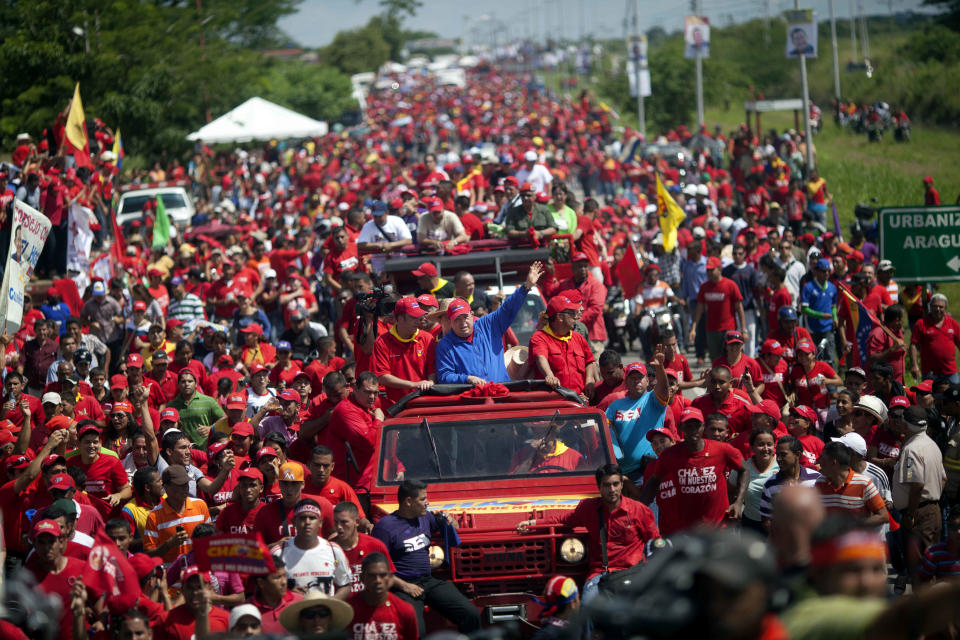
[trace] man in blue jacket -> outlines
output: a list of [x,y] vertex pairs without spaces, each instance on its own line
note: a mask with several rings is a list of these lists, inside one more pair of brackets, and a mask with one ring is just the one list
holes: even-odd
[[543,265],[536,261],[530,268],[525,282],[494,312],[478,319],[471,313],[469,304],[461,299],[455,299],[448,306],[447,313],[452,329],[441,340],[436,348],[438,383],[483,385],[489,382],[504,382],[509,380],[504,363],[502,338],[520,310],[529,291],[536,285],[543,273]]

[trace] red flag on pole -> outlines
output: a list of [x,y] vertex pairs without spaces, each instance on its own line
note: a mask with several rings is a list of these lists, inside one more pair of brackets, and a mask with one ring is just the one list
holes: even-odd
[[643,281],[641,267],[638,258],[634,250],[632,243],[628,243],[626,249],[623,259],[617,264],[617,272],[625,299],[634,297]]
[[118,614],[133,608],[140,594],[140,587],[136,572],[110,538],[101,530],[96,534],[96,538],[88,557],[88,563],[82,575],[85,586],[91,587],[95,592],[106,595],[106,604],[111,613]]

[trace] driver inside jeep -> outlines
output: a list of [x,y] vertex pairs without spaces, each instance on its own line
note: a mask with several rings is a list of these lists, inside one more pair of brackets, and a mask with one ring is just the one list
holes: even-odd
[[567,446],[556,434],[558,426],[551,421],[532,424],[528,426],[536,437],[521,448],[512,457],[508,473],[513,474],[572,471],[584,464],[585,460],[582,454],[575,449]]

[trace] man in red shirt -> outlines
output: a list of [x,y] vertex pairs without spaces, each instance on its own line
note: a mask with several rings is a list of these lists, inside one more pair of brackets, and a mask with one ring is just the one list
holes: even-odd
[[597,355],[602,351],[607,337],[603,313],[607,290],[603,283],[591,274],[589,258],[585,252],[578,252],[573,254],[571,261],[572,277],[554,284],[545,282],[543,286],[545,295],[553,296],[558,293],[574,289],[581,293],[583,310],[580,320],[586,326],[591,347]]
[[584,402],[588,402],[590,393],[598,379],[597,366],[590,346],[580,333],[573,331],[579,304],[573,302],[563,294],[559,294],[550,299],[547,308],[548,322],[544,328],[536,331],[531,337],[529,343],[529,357],[535,364],[534,373],[552,387],[562,386],[580,394]]
[[[701,524],[717,527],[722,526],[725,518],[739,520],[749,479],[739,452],[729,443],[703,439],[704,422],[702,412],[692,407],[685,410],[681,417],[680,430],[683,440],[664,451],[651,465],[650,475],[641,492],[643,502],[648,503],[656,497],[660,512],[660,528],[664,535],[670,535]],[[735,501],[731,505],[728,498],[726,476],[731,471],[738,471],[738,481]]]
[[412,605],[392,593],[390,589],[394,581],[394,575],[387,554],[383,552],[375,552],[362,559],[360,577],[362,591],[353,593],[347,600],[354,612],[352,624],[348,627],[348,637],[354,640],[418,640],[419,636],[417,617]]
[[[24,567],[32,573],[38,590],[58,601],[61,606],[59,638],[65,640],[73,640],[74,613],[71,606],[73,590],[79,576],[83,574],[87,566],[85,561],[64,555],[67,541],[59,523],[54,520],[46,519],[35,523],[32,529],[30,538],[34,546],[34,553]],[[91,602],[97,598],[91,597]]]
[[132,498],[133,494],[129,479],[119,459],[111,455],[101,454],[101,432],[95,425],[86,425],[78,431],[78,447],[79,455],[69,458],[67,463],[69,467],[80,467],[86,474],[85,492],[91,496],[93,504],[105,519],[109,518],[112,511],[123,505]]
[[323,538],[328,538],[333,530],[333,506],[323,496],[303,495],[304,475],[303,466],[296,462],[289,462],[280,466],[278,473],[280,499],[267,504],[260,509],[254,520],[254,530],[260,534],[268,545],[287,537],[295,536],[293,512],[296,505],[302,498],[308,497],[317,501],[322,513],[321,522]]
[[331,415],[326,437],[327,444],[334,453],[333,475],[355,487],[367,487],[374,476],[374,464],[373,453],[384,415],[380,408],[375,408],[378,399],[379,389],[377,376],[372,372],[367,371],[358,375],[355,389],[348,397],[337,404]]
[[744,391],[732,388],[732,374],[726,366],[716,366],[711,369],[706,379],[707,393],[694,399],[691,404],[706,416],[716,412],[722,413],[728,418],[731,435],[736,435],[750,426],[751,422],[749,410],[752,402]]
[[257,514],[263,505],[261,498],[263,487],[263,475],[257,468],[251,467],[237,472],[237,486],[234,493],[238,498],[226,505],[220,513],[216,521],[216,526],[218,531],[225,534],[247,534],[253,532]]
[[285,634],[286,632],[279,620],[280,613],[287,606],[302,599],[302,595],[287,588],[288,581],[286,567],[280,554],[274,554],[273,559],[275,567],[275,572],[265,575],[259,575],[255,577],[255,593],[245,602],[256,607],[261,615],[262,633],[267,634]]
[[372,523],[367,519],[356,493],[347,483],[331,475],[335,465],[333,451],[325,445],[317,445],[311,452],[307,466],[308,474],[307,481],[304,488],[304,492],[311,495],[318,495],[327,499],[331,504],[336,505],[347,502],[357,506],[361,531],[368,532],[372,527]]
[[[391,573],[395,570],[392,560],[384,543],[375,537],[359,531],[360,521],[360,513],[358,505],[351,502],[340,502],[334,508],[334,515],[336,536],[330,540],[339,544],[344,553],[352,574],[352,592],[355,593],[363,589],[360,579],[361,566],[364,559],[373,553],[383,553],[387,558]],[[393,585],[416,598],[417,587],[395,576]]]
[[904,381],[905,359],[905,344],[903,338],[903,307],[897,303],[886,308],[883,315],[883,326],[873,327],[867,339],[867,348],[865,368],[869,369],[874,363],[882,361],[890,363],[894,370],[894,379],[902,385]]
[[208,572],[200,572],[196,565],[185,568],[181,575],[182,587],[181,592],[185,602],[169,612],[165,628],[165,639],[170,640],[192,640],[205,637],[211,632],[226,632],[229,628],[229,615],[225,610],[211,605],[212,589],[210,585],[212,578]]
[[953,384],[960,383],[956,361],[956,350],[960,343],[960,324],[946,313],[948,301],[945,295],[938,293],[930,297],[927,315],[920,319],[914,324],[911,335],[910,355],[912,363],[911,372],[915,379],[930,378],[940,375],[949,377]]
[[755,359],[743,353],[744,338],[739,331],[727,331],[725,338],[725,354],[712,363],[714,367],[723,366],[730,370],[732,383],[737,388],[745,387],[745,377],[749,376],[754,387],[762,394],[763,390],[762,372],[759,364]]
[[742,295],[737,285],[731,280],[722,276],[720,258],[712,257],[707,260],[706,268],[707,278],[700,287],[697,297],[697,308],[692,322],[688,340],[691,344],[695,342],[697,324],[705,312],[706,314],[707,346],[712,361],[722,356],[725,332],[737,329],[737,319],[739,322],[743,338],[748,340],[746,329],[745,314],[742,304]]
[[[623,570],[645,561],[644,547],[647,541],[660,537],[653,513],[647,505],[623,496],[623,475],[618,465],[609,463],[598,468],[595,473],[600,496],[596,498],[582,498],[575,509],[558,513],[540,520],[536,519],[521,521],[517,526],[518,532],[523,533],[538,525],[563,524],[572,527],[580,526],[587,528],[589,539],[588,556],[590,560],[589,577],[584,587],[584,597],[588,599],[593,595],[602,576],[611,571]],[[602,521],[607,540],[602,539],[598,520]]]
[[364,270],[357,252],[356,242],[349,237],[349,233],[345,227],[339,227],[331,234],[332,244],[330,252],[324,257],[323,266],[323,282],[335,293],[342,289],[343,285],[340,280],[343,273]]
[[435,339],[431,333],[420,329],[421,319],[425,314],[415,297],[409,296],[397,301],[394,313],[396,322],[388,331],[377,338],[373,350],[372,371],[379,376],[379,382],[387,389],[387,397],[391,406],[413,390],[426,390],[433,386],[436,375]]

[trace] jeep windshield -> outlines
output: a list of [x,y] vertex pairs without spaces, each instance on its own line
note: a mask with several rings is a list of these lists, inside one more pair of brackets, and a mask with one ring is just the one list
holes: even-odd
[[429,483],[474,480],[514,480],[551,474],[571,476],[590,474],[600,465],[610,462],[607,442],[595,415],[561,414],[557,415],[513,417],[473,420],[469,422],[422,419],[419,423],[393,424],[385,425],[382,431],[379,477],[379,484],[397,484],[403,479],[419,479]]

